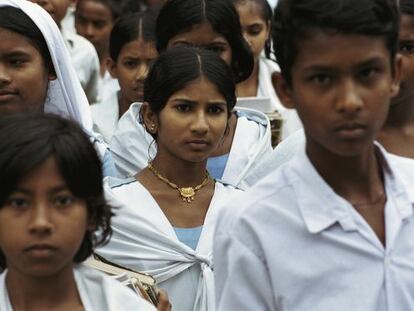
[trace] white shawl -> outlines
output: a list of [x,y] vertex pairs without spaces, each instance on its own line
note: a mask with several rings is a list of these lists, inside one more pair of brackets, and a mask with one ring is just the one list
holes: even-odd
[[38,5],[26,0],[0,0],[0,6],[11,6],[21,9],[37,26],[43,35],[47,44],[51,56],[57,79],[49,82],[48,91],[44,107],[44,111],[48,113],[53,113],[77,122],[84,128],[87,133],[92,134],[92,119],[87,98],[82,88],[72,64],[70,56],[59,29],[54,21],[46,11]]
[[[250,173],[253,170],[259,165],[263,158],[267,157],[272,151],[270,125],[268,118],[261,112],[252,109],[242,108],[235,108],[238,115],[237,125],[227,164],[221,180],[224,183],[243,189],[257,182]],[[110,145],[110,149],[117,169],[121,175],[128,176],[134,175],[141,170],[146,167],[150,158],[154,158],[156,153],[156,146],[152,138],[146,131],[139,118],[141,103],[134,103],[119,121],[117,129],[112,138]]]
[[112,220],[113,234],[109,243],[95,252],[113,262],[132,269],[145,272],[153,276],[162,288],[167,290],[174,309],[182,311],[211,311],[215,309],[214,286],[212,256],[213,233],[219,212],[224,206],[230,196],[238,191],[216,182],[215,192],[206,216],[198,245],[196,251],[179,241],[172,226],[155,200],[145,187],[133,178],[125,179],[116,179],[111,177],[105,180],[105,192],[108,200],[114,208],[115,216]]
[[[74,270],[74,276],[78,292],[82,302],[85,311],[105,310],[110,311],[129,311],[133,310],[146,311],[155,311],[154,307],[126,286],[106,275],[100,272],[82,265],[78,265]],[[0,311],[13,311],[10,301],[5,282],[7,270],[0,275]]]

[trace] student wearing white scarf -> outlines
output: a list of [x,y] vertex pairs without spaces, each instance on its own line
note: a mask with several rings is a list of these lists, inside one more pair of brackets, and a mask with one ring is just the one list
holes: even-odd
[[144,103],[142,107],[142,118],[149,135],[154,137],[158,146],[156,155],[152,162],[134,177],[127,179],[108,179],[105,190],[107,198],[115,208],[112,223],[113,235],[108,244],[97,250],[98,254],[118,265],[149,273],[157,280],[159,286],[167,291],[174,309],[182,311],[214,311],[214,294],[213,265],[211,256],[213,244],[212,236],[219,212],[227,208],[225,203],[237,191],[216,181],[206,172],[207,160],[209,156],[225,138],[232,110],[236,101],[234,80],[230,68],[215,53],[205,50],[186,47],[176,47],[160,55],[153,65],[145,81],[144,92]]
[[25,0],[0,0],[0,7],[9,6],[21,9],[34,23],[38,28],[42,34],[48,48],[56,78],[50,79],[47,87],[47,91],[43,105],[43,109],[45,113],[53,113],[74,121],[81,125],[84,130],[90,137],[103,160],[105,175],[117,175],[111,159],[107,152],[107,146],[98,138],[92,129],[92,119],[88,101],[84,92],[78,79],[65,44],[58,27],[54,21],[47,12],[37,5]]

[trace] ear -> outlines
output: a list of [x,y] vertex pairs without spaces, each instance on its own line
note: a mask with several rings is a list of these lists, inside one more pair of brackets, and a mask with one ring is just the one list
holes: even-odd
[[403,61],[402,56],[397,53],[397,54],[394,61],[394,72],[391,83],[390,89],[391,97],[395,97],[398,93],[400,89],[400,84],[402,76],[402,63]]
[[51,81],[55,80],[57,79],[57,75],[55,71],[54,67],[52,63],[51,62],[48,66],[48,80]]
[[148,132],[154,135],[158,132],[159,126],[158,115],[154,112],[152,111],[150,106],[148,102],[144,102],[142,105],[141,110],[141,117]]
[[116,62],[110,57],[109,56],[106,60],[106,67],[110,74],[112,78],[117,79],[118,77],[117,78]]
[[292,89],[291,87],[285,80],[282,76],[280,72],[274,72],[272,75],[272,81],[273,87],[278,97],[281,102],[286,108],[293,109],[295,108],[294,102],[292,98]]

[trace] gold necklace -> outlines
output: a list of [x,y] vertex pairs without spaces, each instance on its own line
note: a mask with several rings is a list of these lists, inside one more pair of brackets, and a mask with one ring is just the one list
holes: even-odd
[[202,182],[198,185],[194,187],[179,187],[175,184],[170,181],[166,178],[161,175],[154,167],[151,160],[151,162],[148,162],[148,169],[158,178],[174,189],[176,189],[179,193],[181,198],[184,202],[191,203],[194,199],[196,192],[202,188],[207,185],[210,179],[210,176],[207,170],[206,171],[205,177]]

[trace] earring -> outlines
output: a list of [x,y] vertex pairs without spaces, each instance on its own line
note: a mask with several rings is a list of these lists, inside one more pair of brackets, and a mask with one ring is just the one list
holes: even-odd
[[153,123],[150,127],[150,131],[153,133],[155,130],[155,126]]

